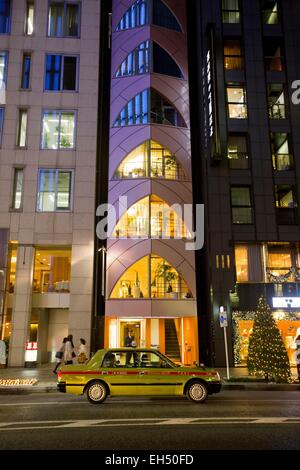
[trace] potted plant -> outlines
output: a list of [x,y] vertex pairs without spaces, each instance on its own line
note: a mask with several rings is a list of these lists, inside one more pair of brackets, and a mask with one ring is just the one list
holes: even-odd
[[177,282],[179,277],[176,271],[168,264],[161,263],[157,268],[156,273],[156,278],[164,278],[167,284],[166,294],[168,294],[168,297],[173,299],[177,298],[177,292],[173,292],[172,282]]

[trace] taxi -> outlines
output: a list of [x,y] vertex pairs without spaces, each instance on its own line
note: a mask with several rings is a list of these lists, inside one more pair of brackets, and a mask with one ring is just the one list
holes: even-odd
[[203,403],[209,395],[220,392],[221,388],[221,380],[218,372],[201,366],[197,367],[184,366],[176,364],[157,350],[132,348],[122,348],[118,349],[103,349],[98,351],[86,365],[65,365],[59,370],[57,388],[59,392],[81,395],[85,394],[90,402],[94,404],[100,404],[109,396],[185,396],[190,400],[196,403]]

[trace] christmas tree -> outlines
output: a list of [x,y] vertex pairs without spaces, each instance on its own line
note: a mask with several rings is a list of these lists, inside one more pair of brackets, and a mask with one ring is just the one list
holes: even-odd
[[257,310],[255,313],[253,331],[249,340],[249,353],[247,362],[249,373],[263,376],[267,379],[272,378],[279,382],[287,382],[290,377],[290,366],[287,352],[278,328],[273,317],[271,309],[267,303],[265,297],[260,297]]

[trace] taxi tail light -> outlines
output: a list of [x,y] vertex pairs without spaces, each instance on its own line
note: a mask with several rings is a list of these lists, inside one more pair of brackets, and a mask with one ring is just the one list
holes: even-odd
[[62,373],[59,371],[57,374],[58,380],[60,381],[62,377]]

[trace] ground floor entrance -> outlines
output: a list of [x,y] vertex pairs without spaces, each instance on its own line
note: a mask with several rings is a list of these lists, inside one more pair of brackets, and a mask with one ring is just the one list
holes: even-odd
[[157,318],[141,318],[137,317],[133,318],[129,317],[125,318],[110,317],[106,318],[105,331],[105,347],[115,348],[127,346],[126,338],[130,335],[134,340],[134,346],[141,348],[151,348],[158,349],[176,362],[181,362],[188,365],[198,360],[198,344],[197,321],[195,317]]

